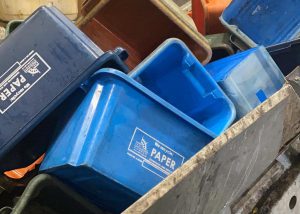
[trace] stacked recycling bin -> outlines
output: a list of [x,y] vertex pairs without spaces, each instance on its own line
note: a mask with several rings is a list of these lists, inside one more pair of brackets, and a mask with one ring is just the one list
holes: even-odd
[[[106,2],[89,0],[83,4],[75,24],[54,7],[39,6],[26,20],[6,20],[6,38],[0,44],[0,114],[0,190],[0,213],[96,213],[102,210],[114,213],[120,213],[179,168],[213,140],[224,133],[230,126],[267,100],[285,85],[285,76],[299,65],[299,26],[293,22],[288,22],[287,18],[292,16],[293,20],[300,21],[296,6],[282,2],[240,0],[220,2],[193,0],[193,18],[199,31],[204,34],[217,33],[223,34],[201,36],[177,7],[166,0],[157,1],[147,0],[124,1],[111,0]],[[217,18],[221,14],[220,21],[214,17],[212,22],[202,8],[209,8]],[[13,198],[22,195],[17,204],[13,204]],[[279,24],[271,22],[280,14]],[[55,202],[52,195],[57,195],[60,203]]]

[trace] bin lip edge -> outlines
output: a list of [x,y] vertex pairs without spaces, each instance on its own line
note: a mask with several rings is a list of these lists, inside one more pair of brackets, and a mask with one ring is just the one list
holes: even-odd
[[[162,5],[168,9],[172,15],[176,16],[177,18],[178,19],[173,22],[178,26],[187,26],[186,30],[184,27],[182,29],[186,34],[190,36],[191,40],[192,40],[205,51],[206,51],[206,54],[205,59],[201,60],[201,63],[206,64],[211,60],[212,56],[212,50],[207,39],[206,39],[204,35],[197,31],[197,27],[196,29],[190,25],[190,24],[187,20],[182,18],[181,16],[187,15],[183,13],[176,13],[176,11],[172,8],[172,4],[177,5],[173,2],[167,2],[164,0],[157,1],[153,0],[150,1],[160,10],[162,8],[158,5]],[[166,14],[166,16],[170,17],[170,14]],[[198,57],[196,57],[199,61]]]
[[[233,25],[226,22],[226,21],[223,17],[223,16],[224,11],[219,18],[220,21],[226,29],[227,29],[239,39],[245,43],[245,44],[251,48],[258,46],[260,44],[258,44],[252,40],[249,36],[242,31],[237,25]],[[262,45],[261,43],[260,45]]]
[[[82,200],[81,204],[94,213],[95,213],[101,210],[93,204],[88,200],[82,196],[66,184],[54,176],[44,173],[42,173],[37,175],[30,181],[20,197],[23,199],[18,201],[13,208],[13,210],[24,209],[33,197],[34,196],[30,196],[35,193],[40,187],[41,191],[45,186],[53,186],[60,190],[65,191],[67,195],[71,196],[71,193],[76,195],[72,195],[72,199],[77,200]],[[46,185],[43,185],[44,182],[46,182]]]
[[[174,45],[178,45],[182,49],[186,50],[188,54],[191,54],[196,60],[199,64],[201,68],[201,72],[206,72],[206,74],[210,79],[214,81],[214,79],[207,70],[201,61],[200,61],[183,41],[177,38],[170,38],[166,40],[160,45],[149,55],[138,65],[128,74],[132,79],[134,79],[140,75],[143,71],[143,67],[148,65],[152,63],[153,60],[156,60],[157,56],[159,55],[171,46]],[[230,127],[236,117],[236,109],[233,103],[229,98],[223,91],[216,82],[214,85],[218,87],[223,96],[222,99],[227,101],[226,102],[228,103],[228,107],[230,108],[230,117],[227,122],[222,129],[218,132],[213,132],[216,137],[220,135]],[[193,120],[197,123],[201,124],[194,119],[190,117],[191,120]],[[175,107],[176,109],[184,114],[184,113]]]
[[196,128],[203,132],[205,134],[212,138],[212,140],[218,136],[214,133],[202,125],[197,122],[193,119],[186,115],[181,111],[174,107],[170,104],[145,87],[140,84],[133,79],[128,76],[120,71],[110,68],[105,68],[99,70],[93,74],[91,78],[91,82],[93,82],[97,81],[104,75],[108,75],[113,76],[124,82],[132,87],[136,88],[137,89],[152,100],[153,100],[164,108],[167,109],[178,117],[185,121]]
[[292,48],[295,45],[300,45],[300,38],[299,38],[292,40],[288,41],[284,41],[280,43],[276,44],[266,47],[267,51],[271,54],[278,51],[284,50],[288,48]]

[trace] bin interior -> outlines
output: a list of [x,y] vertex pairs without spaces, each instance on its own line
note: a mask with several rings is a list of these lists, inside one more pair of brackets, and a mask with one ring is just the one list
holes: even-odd
[[139,65],[131,74],[131,76],[147,88],[201,124],[213,132],[217,136],[225,130],[231,123],[234,119],[235,115],[235,111],[233,105],[223,92],[204,68],[180,41],[172,39],[167,41],[158,48],[156,52]]
[[158,46],[167,39],[171,37],[179,38],[185,42],[197,57],[200,61],[206,61],[209,56],[208,52],[204,47],[208,45],[203,41],[203,45],[199,44],[185,31],[179,26],[170,17],[166,15],[166,12],[157,7],[152,1],[146,0],[124,0],[120,1],[116,0],[111,0],[101,8],[97,13],[94,18],[80,28],[98,45],[104,50],[114,49],[117,46],[121,46],[128,50],[130,58],[126,61],[130,67],[133,68],[154,50]]
[[296,67],[300,65],[300,39],[297,39],[297,40],[269,47],[267,49],[274,60],[281,70],[285,76],[292,72]]
[[239,119],[246,115],[247,113],[263,102],[282,87],[284,83],[284,77],[280,70],[263,46],[261,46],[214,62],[209,64],[205,67],[208,71],[219,84],[235,105],[237,112],[237,119]]

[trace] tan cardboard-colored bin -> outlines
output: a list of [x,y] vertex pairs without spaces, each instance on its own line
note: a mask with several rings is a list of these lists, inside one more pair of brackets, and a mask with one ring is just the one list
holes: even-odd
[[27,18],[29,16],[39,7],[44,5],[53,6],[57,7],[60,11],[66,15],[69,19],[74,20],[78,17],[80,11],[81,5],[83,0],[0,0],[0,20],[4,21],[19,20],[23,20]]
[[204,64],[208,63],[211,57],[211,50],[207,41],[203,36],[196,31],[189,18],[175,3],[169,0],[89,0],[83,5],[82,16],[78,19],[77,24],[99,47],[105,51],[120,46],[128,50],[129,54],[128,64],[132,69],[137,65],[162,43],[167,39],[173,37],[178,38],[185,42],[198,59]]

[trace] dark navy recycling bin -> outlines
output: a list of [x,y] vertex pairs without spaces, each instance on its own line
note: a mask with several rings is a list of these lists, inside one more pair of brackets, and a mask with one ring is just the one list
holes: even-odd
[[0,69],[0,161],[0,172],[8,169],[24,167],[37,157],[36,153],[41,153],[45,143],[42,139],[36,141],[36,145],[25,143],[21,140],[48,115],[92,74],[98,69],[105,64],[109,67],[112,63],[115,53],[110,52],[105,54],[91,41],[70,21],[56,9],[52,7],[41,7],[0,44],[0,56],[1,60]]
[[235,117],[235,111],[234,106],[214,80],[195,57],[183,42],[177,39],[168,39],[147,58],[130,73],[131,77],[174,106],[213,132],[217,136],[230,126]]
[[285,76],[286,76],[293,71],[296,67],[300,65],[300,38],[296,40],[287,42],[272,46],[268,47],[267,49],[270,54]]
[[249,45],[253,47],[259,45],[269,46],[295,39],[295,38],[299,37],[300,31],[300,15],[299,11],[300,5],[300,0],[234,0],[224,11],[220,19],[223,24],[232,32]]
[[[45,152],[53,140],[59,133],[61,128],[65,123],[72,115],[85,96],[87,91],[85,82],[83,83],[56,108],[28,134],[16,145],[13,148],[13,149],[1,158],[0,170],[2,171],[10,169],[23,167],[28,165],[35,161],[39,157]],[[127,52],[121,48],[117,48],[113,51],[106,52],[100,57],[96,61],[93,66],[93,71],[102,68],[111,68],[118,69],[126,74],[129,70],[123,61],[127,58]],[[15,157],[13,159],[10,157]]]
[[266,50],[263,46],[261,46],[231,56],[211,63],[205,66],[208,71],[221,87],[233,102],[235,105],[237,113],[237,119],[241,118],[276,92],[282,87],[285,81],[284,77],[280,70]]
[[118,212],[122,211],[179,167],[213,139],[214,134],[204,127],[193,120],[123,73],[112,69],[103,69],[93,77],[94,83],[81,104],[48,151],[40,169],[41,171],[55,175],[71,186],[93,202],[109,211]]

